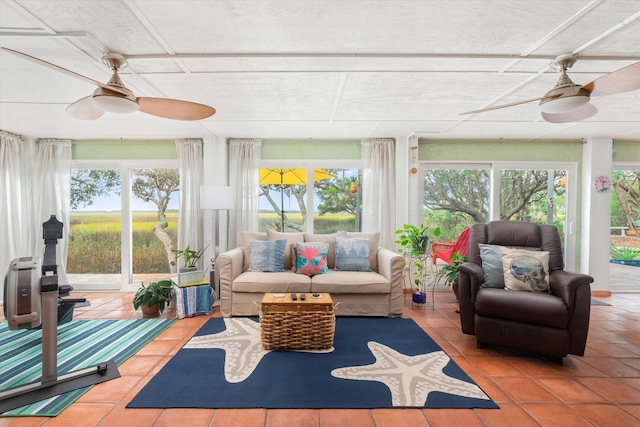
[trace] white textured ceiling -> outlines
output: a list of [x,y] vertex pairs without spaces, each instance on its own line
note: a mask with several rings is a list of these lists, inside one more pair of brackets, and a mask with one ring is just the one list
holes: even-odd
[[81,139],[92,138],[165,138],[206,136],[276,138],[344,138],[421,136],[431,138],[581,138],[595,136],[640,140],[640,90],[591,100],[600,114],[579,123],[553,124],[541,120],[536,102],[481,114],[461,116],[464,111],[541,96],[553,86],[558,77],[548,64],[559,54],[574,53],[581,57],[569,73],[575,82],[583,84],[640,59],[640,2],[636,0],[587,0],[329,1],[292,0],[288,1],[82,0],[0,0],[0,45],[32,55],[105,83],[111,74],[100,61],[106,51],[122,53],[130,64],[121,74],[125,84],[139,96],[167,97],[203,103],[217,108],[217,114],[200,122],[180,122],[137,113],[125,117],[107,113],[96,121],[81,121],[65,115],[65,106],[93,92],[93,85],[4,52],[0,53],[0,129],[27,136]]

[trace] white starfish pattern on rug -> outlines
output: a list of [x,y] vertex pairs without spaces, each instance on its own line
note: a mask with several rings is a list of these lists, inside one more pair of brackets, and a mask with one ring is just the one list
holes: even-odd
[[212,349],[216,348],[225,350],[224,372],[226,381],[230,383],[242,382],[252,374],[263,357],[272,350],[262,348],[259,323],[245,318],[224,318],[226,329],[220,333],[192,337],[183,348],[198,349]]
[[372,342],[367,343],[369,348],[376,359],[375,363],[370,365],[346,367],[333,370],[331,373],[334,377],[353,380],[374,381],[384,383],[389,389],[392,395],[392,406],[423,407],[430,392],[435,391],[475,398],[489,400],[488,396],[476,385],[462,381],[444,374],[443,369],[451,359],[442,351],[436,351],[431,353],[408,356],[380,343]]

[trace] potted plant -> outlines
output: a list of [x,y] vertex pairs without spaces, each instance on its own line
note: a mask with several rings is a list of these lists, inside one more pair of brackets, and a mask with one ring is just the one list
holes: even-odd
[[618,247],[611,243],[610,244],[610,261],[613,263],[634,266],[640,266],[640,248],[634,248],[623,246]]
[[161,280],[161,281],[149,283],[146,287],[143,282],[134,296],[133,301],[134,309],[141,308],[144,318],[154,317],[158,317],[160,313],[164,310],[165,306],[171,295],[171,282],[168,280]]
[[[402,229],[396,230],[395,233],[398,237],[395,243],[401,246],[399,252],[403,253],[405,249],[409,251],[413,254],[425,253],[428,249],[429,234],[428,236],[428,226],[425,225],[419,226],[408,224],[404,224]],[[433,232],[433,236],[436,237],[440,235],[440,228],[436,228]]]
[[452,264],[447,264],[441,268],[440,273],[445,280],[445,285],[451,285],[457,301],[458,299],[458,279],[459,275],[458,266],[467,261],[467,257],[461,255],[457,253],[452,253]]
[[[428,242],[429,240],[428,229],[427,225],[417,226],[409,224],[404,224],[402,229],[399,229],[395,232],[398,238],[395,242],[400,245],[399,252],[411,257],[410,261],[414,270],[413,273],[410,268],[409,274],[413,276],[413,287],[412,301],[423,305],[426,301],[425,287],[429,285],[428,281],[429,277],[425,264],[424,254],[428,251]],[[433,230],[433,236],[436,237],[440,235],[440,227]]]
[[181,257],[185,258],[184,259],[184,267],[180,269],[180,272],[184,272],[197,270],[197,261],[201,258],[203,254],[207,247],[201,249],[197,251],[190,248],[189,244],[185,249],[181,250],[172,249],[172,252],[176,254],[176,261]]

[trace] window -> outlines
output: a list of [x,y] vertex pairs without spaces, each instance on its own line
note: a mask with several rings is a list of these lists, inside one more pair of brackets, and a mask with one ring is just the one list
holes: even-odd
[[640,281],[640,237],[638,233],[640,229],[640,164],[614,164],[611,183],[611,191],[610,252],[610,266],[609,270],[610,284],[612,290],[638,290]]
[[280,231],[291,232],[301,231],[328,234],[339,230],[356,231],[361,230],[361,199],[360,170],[356,168],[322,168],[309,166],[300,168],[285,168],[279,167],[265,167],[260,170],[259,207],[259,230],[275,229]]
[[490,177],[489,170],[485,167],[474,168],[468,166],[452,166],[446,169],[425,169],[423,177],[423,204],[424,220],[426,224],[433,224],[433,228],[440,227],[442,233],[437,240],[446,241],[454,241],[463,230],[478,222],[486,222],[489,217]]
[[423,167],[423,185],[422,189],[423,215],[425,223],[441,229],[440,241],[454,241],[463,229],[475,223],[497,220],[531,221],[541,224],[551,224],[558,227],[565,249],[565,262],[568,269],[572,269],[575,262],[575,238],[572,226],[576,213],[576,189],[572,185],[576,167],[575,164],[547,163],[521,165],[516,163],[460,164],[434,164],[424,162]]
[[122,216],[120,206],[121,177],[119,169],[108,168],[102,169],[72,169],[71,174],[71,201],[70,224],[68,247],[67,270],[70,279],[73,283],[93,281],[87,275],[100,275],[103,281],[119,288],[121,280],[121,244]]
[[76,163],[72,172],[71,207],[67,272],[71,283],[79,289],[91,289],[98,282],[103,289],[119,289],[128,284],[155,281],[169,277],[173,258],[171,251],[177,240],[179,185],[178,173],[172,162],[153,161],[115,162],[83,161]]

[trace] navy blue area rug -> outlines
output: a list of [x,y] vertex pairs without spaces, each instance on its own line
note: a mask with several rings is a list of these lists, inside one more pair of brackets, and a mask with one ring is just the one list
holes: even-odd
[[334,349],[321,352],[264,350],[261,344],[259,325],[256,319],[246,318],[210,319],[195,335],[138,394],[126,407],[131,408],[379,408],[402,407],[447,408],[499,408],[448,355],[411,319],[364,318],[337,318]]

